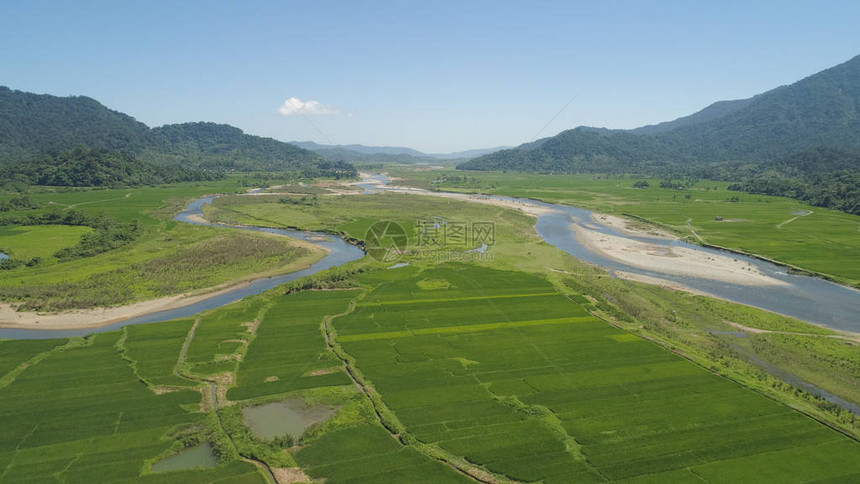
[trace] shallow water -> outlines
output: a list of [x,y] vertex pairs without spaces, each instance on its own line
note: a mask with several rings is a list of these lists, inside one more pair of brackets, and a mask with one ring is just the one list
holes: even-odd
[[298,440],[307,428],[316,423],[326,422],[338,409],[324,406],[305,407],[305,402],[300,399],[290,399],[279,402],[271,403],[254,407],[248,407],[242,408],[246,424],[258,438],[271,439],[289,434]]
[[160,472],[196,468],[194,467],[210,468],[215,467],[218,463],[218,459],[214,452],[210,442],[206,442],[196,446],[188,448],[176,455],[161,460],[153,464],[150,469],[154,472]]
[[802,389],[807,392],[845,409],[856,415],[860,416],[860,405],[854,404],[803,380],[790,373],[773,366],[766,361],[747,351],[741,348],[734,346],[741,354],[743,358],[748,360],[752,363],[763,368],[771,373],[778,378],[794,386]]
[[819,278],[790,274],[785,267],[755,258],[716,249],[703,247],[677,240],[668,240],[631,236],[595,222],[598,232],[643,242],[674,247],[682,247],[705,254],[728,256],[749,264],[768,276],[786,283],[785,285],[760,286],[750,286],[696,277],[676,275],[643,269],[618,262],[591,251],[576,240],[570,227],[572,223],[590,221],[592,212],[579,208],[545,204],[527,200],[519,200],[524,203],[539,204],[558,211],[539,216],[536,228],[543,240],[577,258],[612,271],[621,271],[668,280],[717,297],[793,317],[808,322],[846,331],[860,332],[860,291]]

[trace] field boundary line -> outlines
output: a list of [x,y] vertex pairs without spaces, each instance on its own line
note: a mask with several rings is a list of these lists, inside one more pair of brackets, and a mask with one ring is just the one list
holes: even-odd
[[350,315],[359,307],[357,301],[367,296],[367,291],[351,301],[348,310],[338,315],[324,317],[321,327],[324,333],[326,346],[343,364],[347,374],[354,384],[369,400],[380,425],[390,433],[404,448],[411,447],[429,459],[440,463],[477,482],[485,484],[518,484],[520,482],[491,472],[478,466],[435,445],[423,443],[409,433],[405,426],[399,420],[394,412],[383,402],[382,397],[373,385],[366,382],[363,375],[357,367],[354,357],[345,351],[337,340],[337,332],[331,324],[334,318]]
[[0,378],[0,390],[1,390],[13,383],[20,374],[28,368],[37,364],[50,356],[54,353],[85,346],[91,345],[91,338],[82,339],[80,338],[73,338],[65,344],[56,346],[48,350],[33,356],[28,360],[20,364],[15,368]]
[[445,302],[452,302],[476,300],[495,299],[507,299],[531,297],[548,296],[558,295],[557,291],[552,293],[519,294],[513,295],[479,296],[455,298],[427,299],[399,300],[386,302],[368,303],[360,304],[360,307],[375,307],[391,305],[402,305],[426,303]]
[[551,325],[560,324],[571,324],[592,321],[594,317],[588,316],[559,318],[536,320],[514,321],[491,323],[428,328],[388,332],[347,335],[339,337],[341,342],[348,342],[420,336],[438,334],[457,334],[477,332],[508,328]]
[[802,217],[804,217],[812,214],[814,212],[810,211],[804,211],[804,213],[791,218],[776,225],[776,229],[781,229],[786,225]]
[[14,464],[20,450],[22,444],[28,440],[32,435],[36,431],[40,424],[37,423],[21,438],[16,445],[12,458],[7,462],[5,467],[1,473],[0,471],[0,479],[2,479],[13,465]]
[[[518,326],[511,326],[519,335],[547,364],[549,368],[554,368],[559,376],[570,388],[574,388],[566,371],[560,366],[552,362],[542,350],[527,336],[520,331]],[[564,439],[561,440],[569,452],[576,452],[571,454],[574,458],[581,457],[583,462],[589,471],[603,479],[608,480],[600,471],[596,466],[591,463],[585,455],[581,452],[582,446],[575,438],[564,430],[564,432],[570,440]],[[491,300],[487,302],[497,314],[510,322],[510,318]],[[479,293],[483,293],[479,285],[471,278],[467,278],[472,288]],[[578,319],[592,321],[593,317],[590,315],[571,319]],[[555,293],[569,300],[571,298],[556,289]],[[557,418],[554,412],[546,408],[553,417]],[[583,307],[580,303],[575,303],[580,307]]]

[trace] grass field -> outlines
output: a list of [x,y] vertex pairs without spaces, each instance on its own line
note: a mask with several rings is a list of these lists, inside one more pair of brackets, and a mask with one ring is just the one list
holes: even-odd
[[[860,476],[860,444],[790,409],[724,379],[626,332],[621,332],[588,315],[583,307],[554,292],[551,285],[536,277],[466,266],[422,270],[406,268],[365,277],[365,283],[378,285],[351,314],[334,320],[340,342],[413,436],[517,480],[550,482],[595,481],[646,478],[659,482],[719,478],[727,468],[738,481],[758,482],[765,475],[781,482],[803,481],[793,470],[798,466],[816,470],[818,478],[852,479]],[[448,280],[448,289],[420,290],[420,281]],[[497,281],[509,281],[513,287],[497,287]]]
[[[860,217],[841,212],[814,207],[788,198],[755,195],[727,190],[728,182],[698,181],[682,190],[661,188],[659,179],[649,179],[649,189],[633,189],[634,178],[584,175],[549,175],[448,171],[440,172],[395,171],[396,175],[409,179],[398,182],[427,188],[436,187],[443,190],[494,194],[535,199],[587,208],[607,213],[636,216],[656,222],[691,239],[759,255],[826,275],[849,284],[860,285]],[[430,183],[442,176],[448,176],[452,180],[436,184]]]
[[0,227],[0,250],[8,249],[12,255],[25,260],[37,256],[43,259],[37,266],[4,271],[0,284],[0,299],[21,304],[23,309],[49,311],[117,305],[204,289],[246,278],[290,272],[311,264],[323,256],[321,251],[307,244],[280,237],[181,224],[170,219],[193,197],[217,191],[242,191],[234,180],[207,184],[181,184],[168,187],[121,190],[85,190],[33,193],[30,198],[46,204],[45,208],[20,211],[26,213],[72,208],[94,214],[105,213],[124,222],[139,220],[144,228],[142,236],[128,245],[93,256],[60,263],[51,256],[57,249],[75,245],[82,234],[92,230],[87,227],[44,226],[28,227]]
[[43,259],[48,259],[56,252],[61,249],[74,246],[80,239],[82,235],[92,231],[90,227],[68,226],[53,225],[55,226],[0,226],[0,250],[10,256],[23,260],[28,260],[35,257]]

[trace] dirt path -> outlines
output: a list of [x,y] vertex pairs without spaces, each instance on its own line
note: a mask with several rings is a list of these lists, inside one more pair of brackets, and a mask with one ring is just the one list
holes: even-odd
[[696,239],[698,241],[703,244],[706,243],[702,237],[693,229],[691,224],[692,220],[693,219],[689,218],[686,221],[686,225],[692,234]]
[[753,328],[729,321],[725,321],[725,323],[742,331],[754,334],[777,334],[814,337],[823,337],[843,340],[860,343],[860,334],[847,333],[843,334],[824,334],[800,332],[773,330],[768,330],[757,328]]
[[786,225],[802,217],[808,216],[809,215],[813,213],[812,211],[804,211],[804,213],[798,215],[792,218],[782,222],[776,225],[776,229],[781,229]]
[[130,192],[123,195],[125,196],[107,199],[82,202],[75,204],[70,205],[66,205],[65,208],[67,210],[83,205],[98,203],[109,201],[121,200],[126,199],[131,197],[132,192]]

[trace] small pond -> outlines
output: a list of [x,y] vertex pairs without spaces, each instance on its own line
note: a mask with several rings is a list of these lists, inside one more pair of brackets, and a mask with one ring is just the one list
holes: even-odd
[[154,463],[151,467],[152,472],[158,472],[188,469],[200,467],[205,468],[210,468],[215,467],[218,463],[218,459],[214,452],[210,442],[207,442],[185,449],[177,455],[171,456]]
[[245,422],[256,436],[263,439],[271,439],[289,434],[298,440],[307,428],[314,424],[327,421],[336,412],[337,408],[322,405],[307,407],[302,399],[289,399],[283,401],[271,403],[254,407],[244,407],[243,411]]

